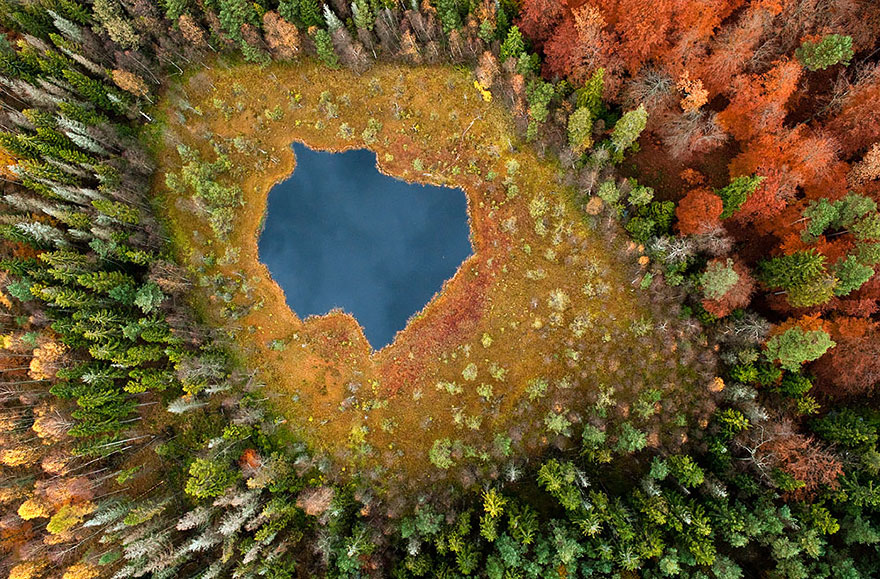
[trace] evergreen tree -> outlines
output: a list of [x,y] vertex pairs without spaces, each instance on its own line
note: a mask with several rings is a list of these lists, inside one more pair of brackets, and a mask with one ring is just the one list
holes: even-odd
[[259,18],[252,4],[246,0],[219,0],[220,5],[219,16],[220,21],[224,29],[233,40],[242,40],[241,29],[244,24],[259,25]]
[[874,276],[875,271],[872,266],[861,264],[855,256],[851,255],[839,260],[832,269],[834,275],[838,280],[834,288],[834,294],[838,296],[845,296],[858,289]]
[[459,13],[459,6],[457,0],[436,0],[436,8],[444,31],[447,35],[451,32],[461,27],[462,25],[461,17]]
[[189,478],[186,483],[185,489],[186,493],[195,498],[200,499],[214,498],[224,493],[238,478],[238,474],[222,461],[218,459],[211,460],[198,458],[189,466]]
[[745,202],[748,198],[758,187],[763,182],[765,178],[761,176],[741,176],[732,180],[728,185],[721,189],[715,192],[722,200],[724,208],[720,218],[725,219],[732,216]]
[[614,126],[610,139],[612,149],[615,154],[617,159],[622,160],[624,151],[634,145],[646,126],[648,114],[644,106],[640,105],[637,109],[626,112]]
[[604,86],[605,69],[600,67],[593,74],[583,87],[579,88],[576,92],[576,103],[579,108],[586,108],[591,112],[594,118],[601,116],[604,112],[603,94]]
[[315,33],[315,43],[318,57],[324,64],[330,68],[338,68],[339,62],[333,46],[331,35],[327,30],[321,29]]
[[518,59],[525,51],[524,41],[519,29],[517,26],[511,26],[501,46],[499,56],[501,61],[503,62],[510,58]]
[[812,71],[822,70],[839,63],[848,65],[854,54],[852,46],[852,37],[836,34],[829,34],[817,42],[807,40],[796,50],[795,55],[800,62],[808,69]]
[[592,132],[593,122],[592,113],[589,108],[577,108],[570,116],[568,122],[568,133],[569,143],[574,152],[581,153],[592,145]]
[[765,355],[769,361],[778,361],[782,368],[793,372],[799,370],[801,364],[817,359],[836,344],[824,330],[805,330],[798,325],[780,334],[775,335],[767,341]]
[[815,282],[819,278],[825,273],[825,256],[818,253],[813,249],[798,251],[763,261],[759,264],[758,273],[760,279],[770,287],[787,289]]

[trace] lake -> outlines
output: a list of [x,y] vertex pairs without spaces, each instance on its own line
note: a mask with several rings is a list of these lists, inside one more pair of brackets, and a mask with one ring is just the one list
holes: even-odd
[[362,326],[369,343],[377,350],[391,342],[396,332],[404,328],[409,317],[421,310],[471,253],[465,194],[461,189],[411,184],[381,174],[376,167],[376,154],[366,150],[331,153],[314,151],[296,142],[293,146],[297,165],[291,177],[275,186],[269,193],[264,228],[259,239],[259,255],[285,293],[288,306],[301,317],[325,314],[337,307],[354,315]]

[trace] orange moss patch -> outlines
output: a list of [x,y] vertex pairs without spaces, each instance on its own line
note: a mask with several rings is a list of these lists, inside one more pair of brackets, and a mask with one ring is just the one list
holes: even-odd
[[[472,73],[445,67],[377,66],[359,76],[306,61],[265,67],[238,65],[195,73],[164,97],[159,110],[166,123],[155,188],[182,262],[188,265],[200,289],[195,296],[204,315],[234,338],[246,366],[256,368],[291,427],[313,447],[335,458],[335,473],[344,476],[356,469],[360,474],[399,488],[413,488],[456,472],[464,483],[472,482],[474,466],[484,476],[496,476],[498,462],[565,442],[564,431],[587,421],[608,429],[610,443],[615,440],[614,424],[606,409],[622,404],[633,410],[625,420],[673,445],[682,440],[693,393],[703,393],[714,375],[707,358],[692,343],[694,331],[669,318],[678,310],[637,261],[640,249],[616,240],[616,227],[591,200],[591,215],[580,212],[556,162],[543,159],[514,137],[511,120],[499,102],[486,102],[474,87]],[[287,307],[283,293],[258,258],[257,241],[270,187],[293,171],[292,141],[325,151],[370,147],[383,172],[403,179],[460,187],[466,191],[474,252],[425,308],[382,351],[372,351],[354,317],[339,311],[303,320]],[[164,187],[164,173],[180,171],[182,163],[174,148],[179,142],[199,150],[206,161],[215,158],[210,142],[228,154],[235,167],[228,180],[243,187],[245,204],[236,214],[229,240],[216,240],[189,194],[176,194]],[[456,467],[436,469],[428,462],[436,444]]]

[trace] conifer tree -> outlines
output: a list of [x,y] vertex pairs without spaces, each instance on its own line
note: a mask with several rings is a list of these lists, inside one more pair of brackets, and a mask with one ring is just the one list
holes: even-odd
[[509,30],[501,46],[499,55],[501,62],[503,62],[510,58],[518,59],[525,51],[525,47],[523,39],[518,27],[513,25]]
[[807,68],[812,71],[822,70],[839,63],[848,65],[854,54],[852,46],[852,37],[836,34],[830,34],[817,41],[806,40],[795,53],[799,61]]

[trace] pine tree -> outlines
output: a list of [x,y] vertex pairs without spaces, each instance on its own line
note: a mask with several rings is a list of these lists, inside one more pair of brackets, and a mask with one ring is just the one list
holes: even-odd
[[576,90],[576,103],[578,107],[589,109],[594,118],[601,116],[604,112],[603,94],[604,86],[605,69],[600,67],[593,74],[583,87]]
[[832,272],[838,281],[834,288],[834,294],[838,296],[845,296],[858,289],[874,276],[875,271],[872,266],[861,264],[856,256],[851,255],[841,259],[832,267]]
[[852,46],[852,37],[836,34],[831,34],[824,37],[818,42],[807,40],[795,52],[796,58],[808,69],[812,71],[823,70],[833,65],[840,64],[848,65],[854,54]]
[[252,4],[244,0],[219,0],[220,5],[219,16],[221,24],[230,37],[235,40],[241,40],[241,29],[244,24],[250,24],[256,27],[259,23],[259,18]]
[[770,338],[766,344],[765,355],[769,361],[778,361],[782,368],[793,372],[799,370],[801,364],[817,359],[836,344],[824,330],[805,330],[798,325]]
[[568,133],[569,143],[575,153],[580,153],[592,146],[592,133],[593,121],[591,109],[584,107],[575,110],[570,116],[568,122]]
[[746,201],[764,180],[764,177],[758,176],[741,176],[732,180],[730,184],[715,192],[722,199],[724,208],[720,217],[722,220],[732,216]]
[[462,24],[459,12],[459,6],[457,0],[436,0],[436,8],[444,31],[447,35],[454,30],[461,28]]
[[98,20],[103,26],[110,38],[123,48],[128,49],[135,48],[140,44],[141,40],[140,35],[136,32],[135,27],[130,20],[126,19],[124,11],[115,0],[95,0],[93,4],[94,13]]
[[335,69],[339,67],[339,62],[333,46],[331,35],[327,30],[321,29],[316,31],[314,38],[318,57],[327,67]]
[[622,160],[622,156],[625,150],[635,144],[645,127],[647,122],[648,114],[643,104],[636,109],[626,112],[614,126],[610,139],[612,148],[618,159]]
[[799,251],[760,262],[758,270],[759,278],[767,285],[772,288],[781,288],[788,289],[813,283],[825,273],[825,256],[818,253],[813,249]]
[[353,0],[351,6],[354,24],[357,28],[365,30],[372,30],[374,26],[375,18],[369,2],[368,0]]
[[499,54],[499,59],[503,62],[510,58],[518,59],[525,51],[524,41],[519,29],[517,26],[512,26],[506,36],[501,46]]
[[189,477],[185,486],[185,492],[189,495],[198,499],[213,498],[221,495],[238,479],[239,475],[220,459],[208,459],[198,458],[189,466]]

